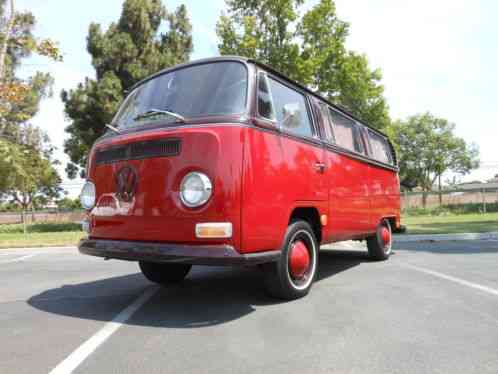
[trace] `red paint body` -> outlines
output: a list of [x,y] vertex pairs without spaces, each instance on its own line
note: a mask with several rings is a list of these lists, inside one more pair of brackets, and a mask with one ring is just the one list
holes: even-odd
[[[394,229],[400,225],[399,183],[396,168],[384,166],[334,147],[329,147],[321,140],[306,141],[293,136],[287,136],[257,117],[255,107],[256,65],[247,63],[250,79],[249,97],[247,113],[241,116],[206,120],[198,119],[193,123],[162,127],[104,138],[96,143],[90,154],[87,175],[96,185],[97,203],[89,214],[91,224],[90,239],[104,239],[195,245],[226,244],[243,254],[280,249],[284,235],[294,209],[303,207],[316,209],[319,215],[328,215],[327,225],[321,228],[322,243],[366,237],[374,234],[381,218],[390,218]],[[141,141],[173,138],[181,140],[181,152],[178,156],[149,158],[96,165],[95,152],[112,146]],[[213,195],[203,207],[191,209],[186,207],[180,201],[179,191],[181,179],[190,171],[200,171],[209,176],[213,185]],[[131,165],[137,172],[139,185],[131,202],[120,201],[116,195],[115,175],[124,165]],[[229,239],[196,239],[195,224],[204,222],[232,222],[234,235]],[[315,112],[314,120],[323,135],[323,123]],[[323,163],[325,167],[322,171],[315,167],[315,163]],[[308,93],[310,103],[319,99]]]

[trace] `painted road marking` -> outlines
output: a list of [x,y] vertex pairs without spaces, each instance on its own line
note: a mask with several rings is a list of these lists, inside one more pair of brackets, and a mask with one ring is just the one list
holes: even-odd
[[3,252],[9,252],[2,255],[14,254],[22,252],[29,252],[52,253],[56,253],[66,251],[69,253],[74,251],[77,250],[77,246],[69,246],[65,247],[35,247],[13,248],[1,248],[0,251]]
[[476,283],[470,282],[460,278],[455,277],[438,272],[412,265],[404,264],[399,266],[410,268],[410,269],[424,273],[462,285],[482,291],[498,297],[498,290],[493,288],[481,285]]
[[125,323],[132,317],[134,313],[150,299],[159,289],[159,287],[152,287],[145,292],[132,303],[123,310],[111,321],[105,324],[104,327],[97,332],[74,351],[64,360],[52,370],[51,369],[50,374],[54,374],[71,373],[93,352],[102,344]]
[[17,262],[23,261],[29,258],[31,258],[37,255],[38,254],[28,254],[30,255],[25,255],[17,258],[8,260],[0,261],[0,264],[12,263]]

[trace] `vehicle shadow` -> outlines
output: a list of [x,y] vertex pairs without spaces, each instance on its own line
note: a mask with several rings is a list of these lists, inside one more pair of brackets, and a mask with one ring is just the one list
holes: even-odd
[[[264,282],[259,268],[194,267],[186,280],[180,285],[159,288],[156,294],[126,323],[132,325],[169,328],[196,328],[221,324],[241,318],[255,312],[258,306],[273,305],[285,302],[267,296],[264,290]],[[44,291],[28,300],[28,305],[45,312],[76,318],[103,321],[110,321],[117,313],[128,305],[147,289],[153,286],[139,273],[64,286]],[[318,282],[331,278],[368,260],[363,252],[327,251],[320,252]]]

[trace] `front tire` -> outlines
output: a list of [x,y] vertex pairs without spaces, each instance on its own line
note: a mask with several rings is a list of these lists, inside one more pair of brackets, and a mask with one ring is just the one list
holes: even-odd
[[387,219],[383,219],[377,227],[376,235],[371,237],[367,238],[367,245],[369,256],[372,259],[376,261],[382,261],[388,259],[392,251],[392,232],[390,224]]
[[271,296],[287,300],[291,300],[303,297],[309,293],[316,275],[318,264],[318,243],[311,227],[306,221],[295,221],[288,226],[281,251],[281,255],[278,261],[274,263],[265,264],[263,268],[265,275],[265,284],[268,292]]
[[149,281],[163,285],[168,284],[174,284],[183,281],[191,269],[192,265],[187,264],[165,263],[157,263],[140,261],[139,266],[142,273]]

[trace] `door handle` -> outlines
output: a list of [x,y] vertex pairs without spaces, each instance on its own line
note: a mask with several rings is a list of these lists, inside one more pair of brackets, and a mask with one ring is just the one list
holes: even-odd
[[320,173],[323,173],[325,170],[326,165],[324,163],[316,162],[314,165],[315,170]]

